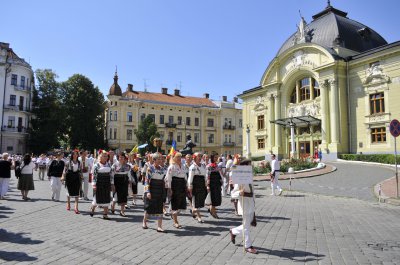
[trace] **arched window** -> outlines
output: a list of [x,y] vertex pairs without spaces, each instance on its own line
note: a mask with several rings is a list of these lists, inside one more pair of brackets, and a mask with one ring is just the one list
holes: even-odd
[[306,77],[296,81],[296,82],[291,94],[290,95],[290,103],[299,103],[306,100],[310,100],[320,96],[320,91],[318,82],[313,78],[311,77]]

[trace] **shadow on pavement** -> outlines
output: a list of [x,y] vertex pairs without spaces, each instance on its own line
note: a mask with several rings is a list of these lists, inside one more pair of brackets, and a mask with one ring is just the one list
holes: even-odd
[[205,227],[197,226],[189,226],[185,225],[184,224],[183,229],[179,229],[173,228],[167,230],[168,235],[169,234],[174,234],[179,237],[184,236],[194,237],[199,236],[207,236],[205,235],[214,236],[219,236],[222,234],[219,234],[227,229],[224,227],[209,227],[203,226]]
[[261,253],[289,259],[294,261],[301,262],[305,262],[318,261],[322,259],[322,257],[325,257],[325,255],[319,254],[314,254],[310,252],[291,249],[287,249],[283,248],[282,250],[272,250],[264,248],[257,248],[258,252]]
[[27,255],[25,252],[9,252],[0,250],[0,260],[11,261],[21,261],[19,262],[28,261],[34,261],[38,259],[38,258]]
[[300,197],[305,197],[305,195],[297,194],[284,194],[283,197],[295,197],[293,198]]
[[0,242],[8,242],[18,244],[40,244],[44,242],[45,241],[37,240],[33,240],[29,238],[22,236],[28,233],[17,233],[9,232],[3,229],[0,229]]
[[13,208],[10,208],[6,206],[1,206],[0,204],[0,218],[8,218],[7,214],[11,214],[14,213]]

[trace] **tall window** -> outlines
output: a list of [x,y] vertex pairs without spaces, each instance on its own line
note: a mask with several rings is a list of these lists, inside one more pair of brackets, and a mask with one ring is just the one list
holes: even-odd
[[200,134],[198,133],[194,133],[194,141],[195,143],[199,143],[200,139]]
[[112,139],[112,128],[110,128],[109,135],[109,139]]
[[142,113],[140,118],[141,120],[141,122],[143,122],[146,116],[144,113]]
[[386,141],[386,131],[385,127],[381,127],[379,128],[372,128],[371,131],[371,137],[372,143],[385,143]]
[[127,112],[127,120],[128,122],[132,122],[133,120],[132,112]]
[[177,134],[177,142],[182,142],[182,134],[183,133],[179,132]]
[[182,116],[178,116],[177,120],[177,124],[180,125],[182,124]]
[[260,130],[264,129],[265,127],[264,119],[264,115],[259,115],[257,118],[257,129]]
[[241,146],[243,139],[242,134],[241,136],[240,134],[238,138],[239,139],[239,143]]
[[384,99],[384,92],[370,95],[370,110],[371,114],[383,113],[385,112]]
[[133,130],[129,129],[127,131],[127,140],[132,140],[132,131]]
[[208,143],[214,143],[214,134],[209,134],[208,137]]
[[118,112],[116,111],[114,111],[114,120],[117,121],[118,119]]
[[214,119],[210,118],[208,118],[207,121],[207,127],[214,127]]
[[15,106],[16,104],[16,95],[10,95],[10,101],[9,105],[11,106]]
[[264,138],[260,138],[259,140],[258,138],[258,149],[264,149],[265,147],[265,142]]
[[25,77],[23,76],[21,76],[21,79],[20,82],[21,80],[20,85],[21,88],[25,88]]
[[149,114],[148,116],[150,117],[153,122],[155,122],[155,114]]
[[11,85],[17,85],[17,78],[18,78],[16,74],[12,74],[11,83]]
[[197,116],[195,119],[195,126],[199,126],[199,119]]
[[109,120],[112,121],[113,114],[112,111],[109,111]]
[[14,128],[15,126],[15,117],[13,116],[9,116],[8,119],[8,125],[7,123],[8,127],[9,128]]
[[312,81],[314,92],[314,98],[315,98],[320,96],[320,92],[319,83],[314,79],[312,79]]
[[191,125],[191,121],[190,117],[186,117],[186,125],[189,126]]
[[242,119],[239,119],[239,128],[242,128],[243,127],[243,123]]
[[158,123],[163,124],[164,124],[164,115],[160,115],[160,122]]
[[174,122],[174,116],[169,116],[168,122],[171,124]]
[[309,100],[311,96],[310,91],[310,78],[305,78],[300,81],[300,97],[301,101],[308,100]]
[[114,139],[117,139],[117,128],[114,128]]

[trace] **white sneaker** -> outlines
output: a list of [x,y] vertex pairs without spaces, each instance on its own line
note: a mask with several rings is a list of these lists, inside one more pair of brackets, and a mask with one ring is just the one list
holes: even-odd
[[280,196],[282,194],[283,190],[281,189],[280,188],[278,196],[279,195]]

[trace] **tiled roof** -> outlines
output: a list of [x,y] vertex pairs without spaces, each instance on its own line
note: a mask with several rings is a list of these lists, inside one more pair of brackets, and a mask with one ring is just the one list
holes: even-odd
[[194,97],[170,94],[156,93],[151,92],[133,91],[126,91],[121,95],[125,98],[132,98],[137,100],[157,103],[161,103],[175,105],[182,105],[202,107],[212,107],[216,108],[217,106],[208,98]]

